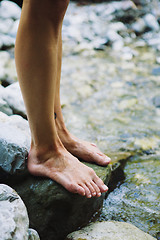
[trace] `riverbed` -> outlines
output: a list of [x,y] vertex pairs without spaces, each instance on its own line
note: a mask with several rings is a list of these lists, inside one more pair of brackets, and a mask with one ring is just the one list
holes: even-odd
[[[123,161],[125,177],[125,179],[118,181],[116,186],[112,189],[104,202],[103,207],[97,215],[97,220],[113,220],[130,222],[146,232],[158,238],[160,233],[160,187],[159,183],[160,175],[160,67],[160,49],[156,42],[157,37],[159,33],[156,29],[156,25],[152,32],[146,33],[143,38],[135,36],[135,33],[129,33],[124,24],[117,25],[112,23],[112,17],[117,9],[122,7],[119,3],[113,3],[106,5],[99,4],[88,6],[77,6],[71,2],[66,19],[65,17],[63,31],[63,56],[61,90],[61,102],[66,125],[71,132],[80,138],[96,143],[102,151],[111,157],[112,162]],[[16,78],[15,68],[13,61],[14,42],[15,34],[12,37],[13,43],[7,47],[4,45],[1,51],[6,50],[10,53],[11,57],[10,64],[12,68],[5,69],[11,79]],[[111,34],[114,39],[109,39],[109,32],[106,40],[103,35],[105,34],[105,27],[100,28],[106,20],[111,29],[115,29],[115,33],[120,32],[115,28],[121,29],[122,35]],[[127,9],[127,5],[123,5],[123,10]],[[130,1],[125,1],[132,6]],[[6,83],[2,80],[4,87]],[[13,71],[14,76],[10,76]],[[102,11],[105,7],[106,11]]]

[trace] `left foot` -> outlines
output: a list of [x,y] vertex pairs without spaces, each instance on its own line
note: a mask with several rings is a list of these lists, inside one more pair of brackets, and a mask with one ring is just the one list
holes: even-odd
[[87,142],[79,139],[71,134],[65,127],[61,128],[60,127],[59,122],[58,124],[56,120],[56,125],[58,134],[65,148],[73,155],[78,158],[87,162],[93,162],[99,165],[104,166],[108,165],[110,163],[111,159],[100,151],[98,147],[93,143]]

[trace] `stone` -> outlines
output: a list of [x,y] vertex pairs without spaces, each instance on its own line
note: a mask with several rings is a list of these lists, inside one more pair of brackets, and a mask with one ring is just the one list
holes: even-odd
[[12,27],[13,23],[13,20],[11,19],[1,19],[0,24],[0,32],[4,34],[8,34],[8,33]]
[[10,240],[8,239],[17,240],[40,240],[38,234],[35,230],[29,229],[29,221],[27,211],[25,206],[22,200],[19,196],[13,189],[6,185],[2,184],[0,184],[0,235],[0,240]]
[[10,30],[8,34],[12,37],[16,38],[18,28],[19,24],[19,19],[15,21],[14,22],[11,29]]
[[38,233],[33,229],[29,229],[28,231],[29,237],[28,235],[28,240],[40,240]]
[[140,34],[144,33],[146,28],[146,25],[144,19],[140,18],[138,20],[131,25],[131,28],[136,32],[134,33]]
[[159,31],[159,25],[155,17],[155,16],[150,13],[149,13],[147,14],[143,17],[143,18],[147,27],[151,30],[155,31]]
[[29,131],[28,122],[21,117],[17,115],[8,116],[0,111],[0,130],[1,128],[0,135],[0,178],[4,180],[3,177],[6,178],[14,175],[14,180],[18,175],[24,176],[27,171],[25,165],[25,160],[28,154],[28,150],[30,146],[30,135]]
[[1,34],[0,32],[0,49],[3,49],[1,48],[5,49],[9,48],[14,47],[15,43],[15,38],[11,37],[12,36]]
[[29,221],[27,211],[23,202],[16,192],[8,186],[6,185],[0,184],[0,234],[0,239],[2,240],[6,240],[10,239],[15,240],[23,240],[21,239],[27,240],[28,238],[28,233]]
[[7,102],[0,98],[0,112],[2,112],[8,115],[12,115],[13,113],[12,109],[11,109],[7,103]]
[[7,86],[17,81],[17,73],[16,71],[15,60],[10,58],[9,57],[8,62],[7,60],[4,66],[0,75],[0,79],[2,83],[2,85],[6,87]]
[[17,6],[18,5],[10,1],[2,1],[0,5],[0,14],[1,18],[7,19],[5,18],[11,18],[15,20],[20,18],[21,12],[21,8]]
[[148,234],[142,231],[130,223],[113,221],[105,221],[101,222],[98,222],[92,223],[88,226],[78,231],[72,233],[67,236],[66,240],[81,240],[79,239],[88,240],[121,240],[119,239],[128,240],[154,240],[155,238]]
[[[48,179],[29,176],[24,180],[11,185],[18,193],[22,198],[27,208],[32,228],[36,229],[40,235],[40,238],[46,240],[60,240],[65,238],[67,234],[75,230],[82,225],[87,224],[93,215],[102,205],[105,194],[104,194],[99,198],[93,197],[95,198],[88,199],[77,194],[73,194],[69,192],[60,185],[53,181]],[[111,166],[103,167],[97,166],[93,164],[86,164],[91,167],[92,167],[100,178],[107,184],[110,178],[111,172]]]
[[6,51],[0,51],[0,73],[4,67],[5,67],[8,62],[10,58],[10,56],[8,52]]
[[19,84],[17,81],[16,83],[14,83],[4,89],[3,98],[3,100],[5,100],[13,111],[14,114],[18,114],[24,117],[24,118],[28,118],[26,116],[26,112],[22,96],[20,89]]
[[[51,180],[40,177],[34,177],[29,174],[25,163],[30,145],[30,138],[28,122],[20,116],[16,115],[8,116],[4,113],[0,113],[0,171],[1,181],[6,183],[15,189],[22,198],[27,207],[29,216],[31,223],[31,227],[38,231],[42,240],[62,240],[68,233],[77,229],[78,227],[88,223],[92,216],[102,205],[105,194],[104,194],[99,198],[88,199],[77,194],[73,194],[69,192],[60,185]],[[107,184],[108,184],[111,174],[111,166],[103,167],[87,163],[85,164],[92,167],[100,178]]]

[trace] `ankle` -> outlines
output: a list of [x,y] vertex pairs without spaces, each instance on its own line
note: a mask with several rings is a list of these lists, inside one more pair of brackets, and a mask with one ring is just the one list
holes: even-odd
[[50,143],[46,143],[34,144],[33,140],[32,142],[31,140],[30,154],[31,152],[33,153],[34,151],[34,154],[38,157],[43,155],[47,153],[53,153],[53,152],[58,154],[59,153],[60,153],[63,148],[64,148],[60,140],[59,139],[58,137],[56,141],[55,140]]

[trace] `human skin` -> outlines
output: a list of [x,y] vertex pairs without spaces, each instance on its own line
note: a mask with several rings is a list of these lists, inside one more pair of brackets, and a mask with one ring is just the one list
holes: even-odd
[[[95,196],[99,197],[102,192],[106,192],[108,188],[92,169],[80,162],[75,156],[79,157],[84,156],[84,160],[89,160],[104,165],[108,164],[109,158],[106,162],[106,156],[99,151],[95,146],[89,143],[78,140],[69,133],[65,127],[60,105],[60,96],[59,96],[62,49],[61,32],[63,19],[70,0],[24,0],[22,10],[21,17],[16,40],[15,51],[15,58],[18,77],[27,113],[31,134],[32,142],[28,157],[28,169],[32,175],[49,177],[60,184],[72,193],[77,193],[88,198]],[[54,111],[58,117],[54,120]],[[101,156],[101,162],[98,156]],[[96,149],[94,152],[91,148]],[[79,146],[80,151],[77,150]]]

